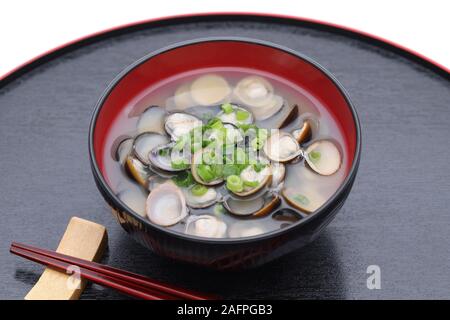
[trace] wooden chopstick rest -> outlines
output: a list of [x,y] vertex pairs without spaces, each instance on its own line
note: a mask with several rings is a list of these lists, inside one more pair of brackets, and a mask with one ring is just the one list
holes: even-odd
[[[99,261],[107,245],[107,234],[105,226],[83,219],[76,217],[72,217],[62,238],[56,251],[60,253],[91,261]],[[67,274],[46,268],[38,281],[25,297],[26,300],[74,300],[79,298],[86,285],[86,280],[80,279],[74,275]]]

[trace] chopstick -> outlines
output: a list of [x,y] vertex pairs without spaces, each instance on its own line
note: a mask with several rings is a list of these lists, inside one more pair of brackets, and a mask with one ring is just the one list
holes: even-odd
[[111,288],[131,296],[148,300],[177,299],[200,300],[212,299],[216,297],[196,293],[157,281],[147,277],[105,265],[73,257],[52,251],[39,248],[19,243],[12,242],[10,252],[30,260],[64,272],[71,266],[77,266],[80,270],[80,277],[86,279],[103,286]]

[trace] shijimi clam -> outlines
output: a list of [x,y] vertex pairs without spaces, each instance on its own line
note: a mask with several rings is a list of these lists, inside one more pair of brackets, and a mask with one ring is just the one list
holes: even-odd
[[217,217],[208,215],[200,215],[198,216],[191,216],[187,219],[186,223],[185,232],[187,234],[204,237],[213,238],[221,238],[225,236],[227,229],[226,223],[218,219]]
[[132,149],[134,140],[130,137],[126,137],[119,143],[117,148],[115,152],[115,156],[114,156],[119,163],[124,164],[128,155],[129,155]]
[[275,162],[271,164],[271,166],[272,180],[270,184],[270,188],[277,189],[282,184],[285,178],[286,172],[286,168],[284,164],[279,162]]
[[137,133],[150,132],[154,132],[164,134],[164,124],[163,120],[166,116],[166,112],[164,108],[156,106],[151,106],[145,110],[139,117],[137,124]]
[[196,117],[192,115],[184,113],[173,113],[168,116],[165,120],[165,129],[170,136],[171,136],[173,140],[177,140],[182,136],[189,133],[193,129],[202,125],[202,121]]
[[191,95],[190,88],[190,84],[186,83],[177,88],[173,97],[175,106],[178,110],[183,110],[187,108],[194,106],[194,102]]
[[136,188],[132,188],[134,189],[124,189],[118,192],[118,196],[120,200],[124,202],[128,207],[138,214],[143,217],[147,216],[146,215],[145,203],[147,195],[142,189]]
[[271,117],[281,109],[283,105],[283,99],[279,96],[275,95],[273,86],[264,78],[257,76],[249,76],[239,81],[234,91],[235,98],[244,105],[248,107],[255,117],[255,120],[260,121]]
[[230,226],[228,234],[229,234],[230,238],[234,238],[249,237],[259,235],[264,233],[268,231],[267,230],[261,223],[249,220],[241,220],[236,222]]
[[149,155],[152,149],[163,144],[167,144],[169,140],[167,136],[156,133],[150,132],[145,132],[135,137],[133,144],[133,150],[135,155],[143,164],[148,165],[149,163]]
[[148,156],[149,162],[151,166],[164,171],[172,172],[183,171],[190,167],[190,154],[185,153],[184,150],[176,150],[174,147],[174,142],[170,143],[165,145],[160,145],[154,148],[149,152]]
[[262,196],[254,197],[238,198],[231,196],[227,197],[224,201],[224,207],[231,213],[238,216],[249,216],[260,217],[268,215],[270,213],[280,204],[281,200],[278,195],[269,193],[267,193]]
[[243,184],[242,191],[237,191],[229,190],[237,195],[242,197],[251,195],[257,192],[267,185],[270,181],[272,177],[271,167],[268,164],[259,170],[256,170],[254,166],[250,165],[245,168],[240,174],[240,178]]
[[179,187],[178,187],[172,182],[166,182],[156,187],[149,195],[146,201],[146,212],[149,219],[154,223],[161,226],[170,226],[179,222],[189,214],[186,206],[186,202],[184,194]]
[[325,203],[326,199],[319,194],[314,188],[309,188],[303,185],[297,188],[283,188],[282,193],[283,198],[287,201],[289,205],[304,212],[309,213],[316,211],[317,209]]
[[214,105],[220,103],[226,99],[231,93],[231,89],[226,79],[218,75],[213,74],[209,74],[200,77],[193,81],[190,87],[190,93],[192,98],[197,104],[201,106],[205,106]]
[[[119,135],[112,137],[106,165],[107,171],[117,167],[119,176],[112,176],[113,183],[117,186],[118,199],[139,215],[148,218],[149,222],[189,236],[212,238],[232,238],[253,236],[283,228],[298,221],[308,213],[318,210],[337,189],[345,176],[345,164],[346,148],[342,148],[342,135],[326,110],[304,95],[296,96],[289,93],[294,88],[271,78],[245,72],[218,72],[182,76],[163,85],[159,95],[152,91],[144,102],[161,105],[150,107],[140,114],[128,114],[117,127]],[[132,110],[141,110],[145,104],[141,103]],[[324,141],[315,137],[330,137]]]
[[133,156],[132,155],[128,155],[125,162],[126,168],[129,173],[133,179],[146,189],[148,185],[148,178],[154,174],[152,170],[147,166],[145,165],[139,160]]
[[272,135],[268,138],[264,146],[264,151],[268,158],[274,161],[279,162],[287,162],[297,157],[303,153],[296,139],[290,134],[276,131],[274,131]]
[[340,153],[338,149],[332,141],[326,140],[320,140],[313,143],[306,149],[305,156],[307,162],[310,167],[316,172],[322,175],[332,175],[340,168],[341,164],[341,157]]
[[228,145],[233,145],[242,142],[244,138],[243,134],[239,128],[235,125],[230,123],[223,123],[223,127],[225,130],[225,136],[221,136],[219,135],[223,132],[221,131],[209,129],[203,134],[203,139],[207,140],[208,141],[217,141],[221,139],[222,139],[226,140],[224,142],[230,144]]
[[158,174],[154,174],[148,178],[148,184],[147,188],[150,192],[152,191],[164,183],[169,181],[169,179],[163,177]]
[[293,131],[292,134],[299,144],[301,144],[307,141],[311,138],[312,134],[312,128],[311,121],[309,120],[305,120],[303,123],[302,127]]
[[196,182],[200,184],[210,186],[220,184],[224,180],[222,176],[216,176],[216,169],[222,164],[209,163],[205,163],[204,158],[205,160],[205,154],[210,154],[209,158],[213,157],[215,150],[206,148],[198,151],[193,154],[192,158],[191,169],[192,175]]
[[252,124],[254,120],[252,113],[245,109],[235,104],[228,103],[230,104],[225,104],[225,106],[221,112],[217,116],[222,122],[226,123],[230,123],[234,125]]
[[213,205],[219,200],[220,196],[216,189],[212,187],[208,187],[200,185],[193,185],[195,186],[184,189],[187,205],[192,208],[205,208]]
[[294,121],[298,115],[298,105],[284,105],[284,101],[282,101],[283,106],[280,110],[267,119],[258,121],[258,126],[262,128],[269,129],[282,129],[286,127]]

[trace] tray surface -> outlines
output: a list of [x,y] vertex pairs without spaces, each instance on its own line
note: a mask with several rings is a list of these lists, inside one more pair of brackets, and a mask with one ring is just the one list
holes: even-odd
[[[109,231],[109,250],[103,262],[185,287],[214,293],[227,298],[335,298],[339,299],[406,298],[448,298],[450,294],[450,231],[450,124],[450,86],[448,74],[428,68],[407,55],[400,55],[383,46],[368,43],[353,35],[336,32],[318,25],[297,23],[293,21],[252,16],[190,17],[160,23],[149,23],[81,43],[31,70],[18,70],[9,83],[0,83],[0,195],[2,220],[0,226],[0,299],[21,299],[39,277],[42,267],[11,255],[8,250],[11,241],[18,241],[46,248],[55,248],[71,216],[75,215],[104,224]],[[342,210],[319,238],[307,247],[260,268],[240,272],[222,273],[176,263],[157,256],[136,244],[114,220],[94,184],[89,165],[87,139],[89,122],[93,106],[110,81],[125,67],[151,51],[176,42],[201,37],[231,35],[261,39],[284,45],[310,56],[332,72],[346,88],[357,108],[362,125],[363,141],[361,164],[353,190]],[[111,290],[91,285],[81,297],[85,299],[106,298],[110,299],[127,298]],[[381,290],[368,290],[366,284],[368,265],[379,265],[381,269]]]

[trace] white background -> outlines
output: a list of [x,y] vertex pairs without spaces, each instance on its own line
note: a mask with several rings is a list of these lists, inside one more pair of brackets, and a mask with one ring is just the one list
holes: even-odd
[[447,0],[408,1],[380,0],[371,2],[360,0],[329,1],[317,0],[302,1],[294,0],[160,0],[94,1],[59,1],[3,0],[0,10],[0,76],[6,73],[20,64],[50,49],[85,35],[122,24],[163,16],[199,12],[218,12],[222,11],[278,13],[322,20],[362,30],[388,39],[419,52],[450,69],[450,7]]

